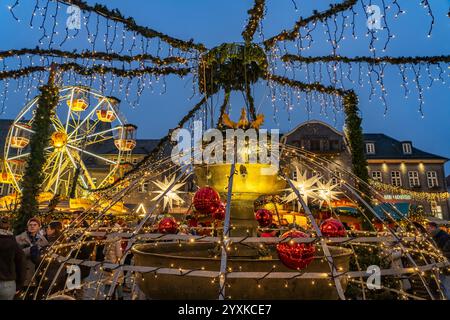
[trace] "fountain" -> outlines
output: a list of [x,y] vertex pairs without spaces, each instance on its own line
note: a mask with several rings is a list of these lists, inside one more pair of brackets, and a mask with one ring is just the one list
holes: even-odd
[[[255,278],[227,278],[227,295],[234,299],[337,299],[337,294],[326,275],[330,270],[321,248],[317,247],[316,255],[312,263],[304,271],[325,274],[323,279],[296,278],[291,280],[286,288],[284,280],[275,278],[265,279],[262,285],[258,287]],[[286,182],[277,174],[263,174],[271,166],[267,164],[246,164],[236,164],[236,174],[233,181],[231,208],[231,237],[256,236],[257,223],[254,217],[254,201],[261,195],[277,194],[286,187]],[[168,268],[179,268],[187,270],[202,270],[218,272],[220,268],[220,251],[215,243],[188,243],[181,246],[177,243],[163,243],[157,244],[141,244],[134,246],[135,265]],[[152,274],[144,274],[136,279],[141,290],[151,299],[218,299],[218,282],[211,283],[212,278],[187,275],[183,276],[165,274],[161,274],[156,277]],[[285,267],[278,258],[275,245],[263,245],[265,253],[261,255],[261,243],[244,244],[232,244],[232,250],[228,256],[227,267],[235,271],[267,273],[272,270],[279,272],[296,272]],[[196,166],[195,173],[199,187],[210,186],[220,193],[222,200],[226,198],[231,164],[217,164],[213,165]],[[344,271],[348,271],[351,252],[344,248],[330,247],[330,252],[337,267]],[[342,286],[346,287],[346,281],[343,277],[341,281]]]

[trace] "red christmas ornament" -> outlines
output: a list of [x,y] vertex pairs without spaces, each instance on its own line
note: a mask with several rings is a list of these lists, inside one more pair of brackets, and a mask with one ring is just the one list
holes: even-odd
[[211,214],[215,212],[219,208],[221,204],[220,197],[217,191],[210,187],[202,187],[195,193],[193,201],[194,208],[201,214]]
[[[276,245],[277,250],[279,258],[285,266],[291,269],[299,270],[305,268],[313,261],[315,253],[315,248],[314,244],[310,243],[299,243],[288,241],[290,242],[282,242]],[[292,230],[285,233],[281,236],[282,239],[289,238],[308,238],[308,235],[300,231]]]
[[320,229],[324,237],[345,237],[346,235],[346,231],[344,225],[339,221],[333,218],[330,218],[324,221],[323,221],[321,225],[320,224]]
[[161,219],[158,225],[158,231],[159,233],[168,234],[173,234],[177,233],[178,229],[178,225],[176,221],[173,217],[166,217]]
[[255,218],[258,222],[261,228],[262,227],[268,227],[272,222],[272,213],[270,210],[264,209],[259,209],[255,214]]
[[188,227],[197,227],[198,225],[198,221],[195,217],[191,217],[193,218],[188,219]]
[[224,203],[221,203],[220,205],[212,215],[213,219],[217,220],[221,220],[221,221],[225,219],[226,209],[226,207]]

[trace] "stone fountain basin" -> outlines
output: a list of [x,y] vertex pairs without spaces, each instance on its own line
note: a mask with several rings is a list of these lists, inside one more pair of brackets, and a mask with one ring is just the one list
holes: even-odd
[[[333,300],[338,298],[334,284],[330,285],[330,280],[326,279],[309,279],[292,279],[285,288],[286,279],[265,279],[258,282],[262,285],[258,288],[256,279],[238,279],[228,278],[227,283],[231,286],[226,288],[226,296],[232,299],[256,299],[269,300],[283,299],[316,300],[320,299]],[[210,253],[216,245],[209,243],[186,243],[180,247],[178,243],[160,243],[156,246],[151,243],[135,245],[133,251],[136,266],[191,269],[203,269],[209,271],[218,271],[220,267],[220,257],[214,258]],[[138,286],[148,299],[198,300],[203,299],[218,299],[219,295],[218,282],[212,283],[212,279],[208,277],[168,275],[160,274],[155,278],[153,272],[136,276]],[[269,250],[271,258],[259,259],[257,251],[240,244],[235,244],[228,260],[228,267],[235,271],[260,272],[268,272],[275,266],[277,272],[296,272],[284,266],[278,257],[274,246],[266,246]],[[331,254],[338,269],[344,271],[348,271],[351,254],[350,250],[338,247],[329,247]],[[321,250],[317,245],[317,255],[308,267],[302,271],[328,273],[330,270]],[[341,283],[345,291],[347,283],[343,276]]]

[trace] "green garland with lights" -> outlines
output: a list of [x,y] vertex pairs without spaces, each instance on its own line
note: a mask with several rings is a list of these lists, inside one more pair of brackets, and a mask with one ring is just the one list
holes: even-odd
[[429,64],[450,63],[450,55],[433,56],[397,57],[391,57],[387,56],[383,57],[364,57],[358,56],[351,58],[342,56],[334,55],[325,56],[309,57],[300,56],[296,55],[287,54],[283,56],[282,55],[281,60],[285,62],[298,62],[307,63],[330,62],[355,63],[359,63],[378,64],[387,63],[395,65],[404,64],[416,64],[425,63]]
[[33,49],[26,48],[13,50],[1,51],[0,54],[0,60],[11,57],[16,57],[26,55],[31,55],[55,57],[70,59],[88,59],[110,61],[117,61],[130,63],[133,62],[144,62],[146,61],[154,63],[158,65],[165,65],[177,63],[182,64],[187,64],[187,59],[185,58],[173,56],[165,58],[161,58],[148,54],[141,54],[132,56],[128,55],[120,55],[116,53],[110,53],[94,51],[85,51],[78,53],[74,51],[72,52],[53,49],[42,49],[37,47]]
[[42,169],[46,162],[45,153],[45,149],[48,145],[51,134],[51,117],[59,101],[59,90],[55,83],[55,66],[52,67],[47,85],[44,85],[39,89],[41,93],[38,99],[36,111],[34,118],[35,119],[32,125],[33,134],[30,141],[30,155],[28,158],[24,176],[21,182],[22,191],[21,204],[14,221],[14,230],[16,234],[22,232],[26,229],[27,222],[30,218],[39,215],[39,208],[37,198],[40,192],[40,187],[44,178]]
[[141,35],[146,38],[159,38],[174,47],[187,51],[196,50],[202,52],[206,51],[205,45],[193,43],[193,40],[185,41],[175,38],[147,27],[139,26],[132,17],[126,17],[117,9],[110,10],[105,5],[97,4],[92,6],[81,0],[56,0],[59,2],[70,6],[74,5],[79,7],[82,10],[86,12],[93,12],[107,19],[121,23],[130,31]]
[[198,69],[199,81],[199,88],[200,92],[211,95],[219,91],[219,89],[245,91],[247,84],[256,82],[259,79],[267,72],[268,63],[264,50],[256,44],[250,43],[245,44],[237,43],[226,43],[212,49],[205,54],[201,56]]
[[[161,75],[167,75],[174,74],[182,77],[186,75],[190,72],[190,68],[177,68],[169,67],[159,68],[147,67],[143,68],[126,70],[102,65],[95,65],[91,67],[86,67],[77,63],[71,62],[72,63],[55,64],[60,71],[72,71],[80,75],[85,76],[112,74],[119,77],[133,78],[148,74]],[[0,80],[11,79],[16,79],[38,72],[47,72],[50,68],[46,66],[30,66],[16,70],[2,71],[0,73]]]
[[[367,162],[364,151],[364,139],[361,125],[362,121],[361,117],[359,115],[358,100],[357,96],[353,90],[349,90],[343,97],[343,102],[345,117],[345,133],[351,152],[353,173],[360,179],[366,183],[368,182],[369,176],[367,166]],[[360,188],[364,188],[362,184]]]
[[255,0],[255,3],[252,9],[248,10],[248,14],[250,15],[247,25],[245,29],[242,33],[242,37],[243,37],[246,43],[250,43],[253,39],[254,34],[258,26],[264,15],[265,0]]
[[278,41],[290,40],[291,41],[296,39],[299,35],[299,29],[307,25],[312,22],[319,21],[323,21],[336,15],[346,10],[350,9],[357,4],[358,0],[346,0],[341,3],[337,4],[330,4],[330,9],[320,12],[316,10],[313,11],[313,15],[307,18],[303,19],[302,17],[296,22],[294,27],[290,30],[284,30],[280,33],[262,42],[268,50],[275,45]]

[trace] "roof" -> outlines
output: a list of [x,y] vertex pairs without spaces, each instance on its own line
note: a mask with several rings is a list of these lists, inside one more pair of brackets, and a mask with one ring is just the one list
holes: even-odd
[[282,137],[286,137],[297,131],[300,128],[304,126],[308,126],[318,124],[328,128],[329,129],[338,135],[343,136],[343,133],[337,130],[337,129],[330,125],[322,121],[318,120],[308,120],[298,125],[293,129],[287,133],[283,134],[282,133]]
[[448,161],[449,159],[441,156],[426,152],[414,147],[410,141],[412,148],[411,154],[404,154],[403,151],[402,142],[395,139],[384,134],[378,133],[374,134],[364,134],[364,142],[371,142],[375,144],[375,154],[366,154],[366,158],[369,160],[374,159],[399,159],[406,160],[410,159],[433,160],[437,160]]

